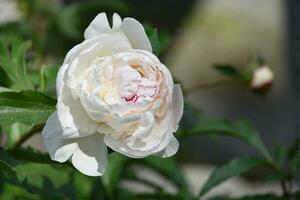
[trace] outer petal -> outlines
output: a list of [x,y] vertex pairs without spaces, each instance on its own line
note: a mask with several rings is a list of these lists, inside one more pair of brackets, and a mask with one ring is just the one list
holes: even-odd
[[80,138],[78,141],[78,147],[77,149],[74,153],[72,157],[72,162],[75,168],[77,169],[84,174],[91,176],[101,176],[105,172],[107,165],[107,148],[103,141],[103,137],[104,135],[99,134],[95,134],[93,135],[88,137]]
[[174,86],[173,93],[173,100],[172,98],[173,105],[174,117],[175,121],[175,127],[179,123],[182,117],[183,113],[184,105],[183,96],[182,92],[181,87],[179,84],[175,84]]
[[177,139],[173,136],[172,136],[168,145],[166,148],[166,149],[156,155],[163,157],[162,158],[170,157],[177,153],[179,147],[179,143]]
[[122,24],[122,20],[120,16],[116,13],[114,13],[113,16],[113,28],[111,28],[115,30],[119,28],[120,28],[121,24]]
[[123,141],[119,140],[117,140],[107,135],[104,138],[104,140],[105,144],[115,151],[132,158],[143,158],[150,155],[152,154],[150,152],[146,152],[135,150],[130,149]]
[[[183,113],[183,109],[184,105],[183,100],[183,96],[181,88],[179,84],[175,84],[174,86],[173,95],[173,103],[174,121],[174,132],[175,132],[182,117]],[[173,155],[178,151],[179,145],[178,140],[172,135],[168,145],[164,150],[157,154],[159,156],[163,157],[163,158],[172,156]]]
[[151,44],[145,32],[144,28],[141,23],[140,23],[136,20],[132,18],[125,18],[121,26],[121,30],[124,32],[131,44],[134,49],[140,49],[152,52],[152,49]]
[[[63,127],[65,136],[72,137],[80,137],[89,135],[95,133],[98,127],[97,123],[91,120],[79,99],[77,98],[78,88],[81,82],[80,77],[82,73],[93,59],[98,56],[104,56],[113,54],[115,52],[126,50],[131,48],[127,40],[123,40],[120,36],[102,35],[85,41],[71,49],[67,55],[63,65],[58,73],[57,80],[57,96],[58,100],[57,107],[58,117]],[[69,130],[76,130],[75,132],[67,131]]]
[[[65,138],[66,137],[71,138],[82,137],[90,135],[96,133],[98,128],[97,123],[91,120],[83,108],[78,99],[77,100],[73,98],[71,93],[70,91],[66,91],[62,98],[58,100],[57,107],[56,105],[57,109],[58,117],[64,130],[63,134]],[[66,88],[66,90],[70,90],[68,89]]]
[[[114,12],[113,19],[113,28],[110,27],[107,17],[106,13],[102,12],[103,13],[98,14],[85,31],[84,36],[86,40],[104,34],[117,34],[121,32],[124,32],[131,44],[133,48],[138,49],[146,50],[147,51],[152,52],[152,49],[151,44],[146,34],[143,26],[136,20],[132,18],[125,18],[122,24],[122,21],[119,15],[115,13]],[[120,28],[121,30],[118,29]]]
[[101,12],[103,13],[98,14],[90,24],[87,28],[84,33],[84,38],[87,39],[88,39],[99,36],[99,35],[109,33],[111,32],[111,28],[108,21],[107,16],[105,12]]
[[66,78],[67,73],[66,72],[69,66],[68,64],[64,64],[58,73],[57,82],[58,103],[57,104],[57,114],[63,130],[64,130],[63,135],[66,137],[81,137],[89,135],[95,133],[97,129],[97,124],[91,120],[90,120],[88,116],[84,110],[78,99],[77,100],[73,98],[70,88],[67,87],[66,82]]
[[68,160],[76,149],[77,149],[77,143],[72,140],[66,140],[62,138],[63,133],[64,131],[59,121],[57,116],[57,112],[54,112],[49,118],[42,132],[44,143],[50,155],[51,159],[60,162],[64,162]]
[[49,118],[42,132],[44,142],[47,149],[50,155],[51,159],[60,162],[64,162],[68,160],[72,155],[72,162],[75,168],[81,172],[87,175],[92,176],[99,176],[103,174],[106,168],[107,164],[107,150],[106,146],[103,141],[103,135],[99,134],[94,134],[90,136],[86,137],[73,139],[66,138],[62,135],[64,131],[57,116],[57,114],[55,111]]

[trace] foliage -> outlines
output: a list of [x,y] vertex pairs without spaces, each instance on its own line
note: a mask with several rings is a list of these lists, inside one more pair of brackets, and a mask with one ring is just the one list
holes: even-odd
[[33,84],[27,72],[27,70],[25,60],[25,52],[30,48],[31,44],[30,42],[23,42],[18,38],[11,38],[7,37],[9,38],[1,38],[0,43],[0,66],[3,71],[4,71],[11,81],[13,85],[11,87],[12,89],[21,90],[26,90],[33,89]]
[[[48,117],[55,111],[55,80],[60,65],[67,50],[82,39],[80,34],[92,17],[101,10],[125,13],[130,10],[130,5],[117,0],[109,1],[80,1],[67,5],[60,4],[55,1],[19,0],[19,6],[24,17],[20,21],[0,26],[0,125],[1,129],[0,142],[0,199],[127,199],[169,199],[194,200],[202,197],[216,186],[233,177],[244,174],[257,167],[264,167],[270,169],[275,180],[281,183],[283,191],[283,196],[278,196],[271,194],[242,197],[235,200],[255,200],[264,199],[268,200],[299,199],[299,193],[293,191],[292,183],[300,163],[300,141],[298,140],[289,147],[278,145],[273,152],[267,149],[256,130],[246,121],[233,121],[218,119],[209,119],[203,116],[202,112],[186,102],[186,111],[192,115],[196,123],[191,127],[182,126],[176,135],[180,138],[184,137],[194,137],[204,135],[223,135],[236,138],[257,151],[258,155],[254,157],[244,157],[236,158],[215,169],[197,195],[192,194],[175,158],[164,159],[153,156],[142,159],[130,159],[113,151],[109,156],[109,165],[105,175],[100,178],[87,177],[75,170],[70,163],[61,164],[53,161],[45,154],[35,149],[23,147],[23,143],[35,134],[39,134]],[[160,57],[170,43],[170,38],[166,31],[159,31],[147,24],[146,30],[155,54]],[[177,192],[172,194],[168,192],[160,185],[137,174],[135,170],[136,166],[145,167],[159,174],[170,183],[176,187]],[[215,67],[223,74],[239,81],[249,81],[249,74],[227,65],[220,65]],[[151,193],[137,193],[125,188],[121,183],[125,180],[130,180],[145,185],[154,191]],[[234,200],[225,196],[211,197],[211,200]],[[256,62],[247,68],[254,69]]]
[[50,115],[55,109],[56,100],[53,99],[41,93],[33,91],[24,91],[20,92],[4,92],[0,93],[0,125],[8,125],[12,124],[16,122],[21,122],[26,124],[33,125],[37,124],[44,123]]
[[265,162],[266,161],[253,158],[249,158],[245,157],[243,158],[239,158],[235,159],[215,170],[214,171],[209,178],[205,184],[202,188],[199,195],[201,196],[208,192],[211,189],[222,182],[234,176],[236,176],[246,172],[255,167],[257,167],[265,164]]
[[151,43],[153,49],[153,53],[158,56],[163,53],[169,44],[170,43],[170,39],[168,33],[165,31],[159,31],[158,33],[157,29],[152,27],[148,25],[149,26],[145,26],[146,32],[147,35]]

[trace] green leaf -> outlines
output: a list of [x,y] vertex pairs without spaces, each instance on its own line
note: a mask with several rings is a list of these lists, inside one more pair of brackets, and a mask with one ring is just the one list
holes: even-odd
[[115,193],[118,187],[119,181],[121,179],[121,175],[125,167],[125,164],[128,159],[128,158],[122,155],[115,152],[109,155],[109,162],[107,169],[105,173],[102,177],[102,183],[104,187],[106,192],[110,198],[114,198],[116,194],[117,193]]
[[52,89],[50,88],[55,87],[56,80],[57,74],[59,70],[60,66],[59,65],[55,65],[57,66],[47,67],[45,68],[43,73],[44,73],[43,75],[46,80],[46,85],[47,90]]
[[142,193],[138,194],[130,195],[126,198],[121,199],[124,200],[167,200],[196,200],[198,199],[194,197],[188,193],[184,192],[180,192],[176,194],[172,194],[163,192],[157,192],[155,193]]
[[245,196],[237,198],[232,198],[225,196],[219,196],[210,198],[207,200],[298,200],[300,198],[300,194],[299,192],[295,192],[297,193],[292,194],[287,197],[288,196],[279,196],[272,194],[253,195],[249,196]]
[[14,90],[9,89],[11,88],[1,87],[0,85],[0,92],[12,92]]
[[[29,162],[31,162],[43,164],[56,164],[61,165],[58,163],[52,161],[54,160],[51,160],[48,154],[43,154],[29,147],[25,148],[17,148],[9,149],[7,152],[16,159],[20,161]],[[68,163],[64,163],[64,165],[68,165]]]
[[18,163],[13,157],[8,154],[5,150],[0,147],[0,172],[5,173],[5,175],[7,175],[11,176],[16,177],[16,173],[14,169],[14,168]]
[[[77,199],[90,199],[93,188],[95,181],[97,181],[102,182],[98,179],[95,180],[95,179],[85,175],[77,171],[76,171],[73,167],[69,169],[73,169],[70,177],[69,180],[73,182],[74,188],[78,197]],[[98,187],[96,188],[98,193],[98,198],[96,199],[105,199],[100,197],[102,194],[102,196],[104,195],[104,191],[100,190],[103,188]]]
[[288,155],[288,160],[290,161],[291,171],[291,176],[294,176],[299,166],[300,162],[300,139],[298,139],[300,138],[296,139],[294,143],[288,150],[287,157]]
[[38,124],[43,123],[47,120],[51,113],[55,112],[55,107],[56,101],[53,99],[41,93],[32,91],[23,91],[21,92],[4,92],[0,93],[0,125],[7,125],[12,124],[16,122],[21,122],[30,125]]
[[66,36],[73,39],[79,39],[81,35],[78,25],[78,16],[79,18],[78,12],[80,8],[81,4],[76,3],[68,6],[61,10],[61,12],[59,12],[57,18],[56,17],[57,24],[62,33]]
[[281,168],[284,164],[285,160],[286,161],[288,153],[288,151],[286,147],[280,144],[278,144],[275,146],[274,159],[274,160],[276,164],[279,167],[277,168]]
[[226,76],[237,80],[244,80],[244,77],[242,73],[236,68],[232,66],[228,65],[215,65],[214,68],[221,73]]
[[11,38],[1,38],[0,41],[0,66],[3,70],[8,76],[14,84],[14,86],[13,84],[14,89],[20,90],[33,89],[33,85],[27,73],[26,67],[25,56],[27,50],[31,47],[31,43],[29,42],[23,42],[18,38],[13,37]]
[[57,188],[61,186],[66,183],[68,178],[68,174],[66,173],[62,173],[62,172],[59,168],[55,168],[50,165],[45,164],[33,163],[21,163],[23,164],[19,164],[15,167],[14,168],[17,173],[19,182],[21,182],[25,181],[25,180],[33,186],[40,188],[42,188],[43,187],[44,177],[47,177],[54,184],[53,186]]
[[26,133],[32,128],[31,126],[20,123],[18,123],[18,122],[8,126],[2,126],[4,134],[5,132],[7,136],[7,142],[5,143],[5,147],[10,147],[14,145],[16,141],[17,141]]
[[0,198],[0,199],[9,200],[15,200],[19,199],[26,200],[39,200],[40,198],[38,196],[27,191],[22,188],[17,187],[12,185],[7,184],[3,184],[1,189]]
[[124,172],[123,179],[133,181],[137,183],[139,183],[147,186],[156,191],[162,191],[164,190],[162,185],[156,183],[150,180],[142,174],[136,173],[136,168],[132,167],[127,167]]
[[169,35],[165,32],[164,31],[158,32],[156,28],[152,28],[151,26],[147,25],[145,27],[146,33],[150,41],[153,51],[153,53],[157,56],[159,56],[166,48],[169,44],[170,42]]
[[199,123],[192,128],[181,132],[180,136],[193,135],[201,135],[205,134],[212,135],[225,135],[237,138],[254,148],[267,160],[270,162],[270,163],[274,161],[269,152],[263,143],[259,135],[256,131],[249,123],[245,121],[231,122],[227,120],[204,119],[202,119]]
[[[57,199],[58,196],[60,200],[61,199],[74,199],[75,194],[72,188],[70,181],[70,175],[74,172],[73,168],[67,168],[62,165],[53,166],[48,164],[35,163],[31,163],[18,160],[14,157],[7,151],[1,148],[0,149],[0,176],[0,182],[3,175],[5,178],[4,183],[9,184],[13,186],[21,188],[31,193],[37,194],[44,199]],[[18,153],[21,158],[23,154],[21,148]],[[83,182],[81,184],[87,184],[89,183]]]
[[214,170],[202,188],[198,196],[202,196],[219,184],[235,176],[245,173],[255,167],[261,166],[267,163],[265,161],[252,158],[248,158],[244,157],[245,158],[237,158]]
[[163,158],[155,156],[150,156],[140,160],[138,160],[142,163],[158,172],[176,185],[179,189],[186,190],[187,188],[187,184],[176,162],[174,158]]

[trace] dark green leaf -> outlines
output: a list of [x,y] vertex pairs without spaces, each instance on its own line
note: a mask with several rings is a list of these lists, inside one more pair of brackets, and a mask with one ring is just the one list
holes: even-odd
[[4,92],[0,93],[0,125],[7,125],[12,124],[16,122],[20,122],[31,125],[43,123],[48,119],[49,115],[55,111],[55,107],[56,101],[53,99],[41,93],[32,91],[23,91],[18,93],[16,92]]
[[270,162],[274,162],[269,152],[263,143],[260,137],[254,128],[250,126],[250,124],[244,121],[239,121],[234,123],[227,120],[202,119],[197,125],[190,129],[181,132],[181,136],[190,135],[201,135],[205,134],[212,135],[226,135],[237,138],[248,144],[254,148],[261,154]]
[[18,38],[13,37],[11,38],[4,38],[0,39],[0,66],[3,70],[8,76],[14,84],[14,86],[13,84],[14,89],[20,90],[33,89],[33,85],[27,73],[26,67],[25,56],[27,50],[31,47],[31,43],[29,42],[23,42]]
[[163,191],[163,186],[160,185],[150,180],[142,174],[136,173],[136,168],[133,168],[129,167],[125,169],[123,177],[126,180],[128,180],[140,183],[149,187],[153,189],[154,190],[159,191]]
[[215,65],[214,68],[221,73],[226,76],[227,76],[231,78],[238,79],[238,80],[243,79],[239,71],[239,70],[232,66],[228,65]]
[[300,140],[299,138],[295,140],[293,144],[289,149],[288,152],[288,159],[290,159],[290,160],[299,153],[300,149]]
[[18,164],[17,160],[10,155],[3,149],[0,146],[0,172],[5,173],[7,175],[11,176],[16,177],[16,173],[14,169],[14,167]]
[[300,162],[300,139],[296,139],[298,140],[295,140],[294,144],[289,148],[288,153],[288,160],[290,161],[291,169],[291,175],[294,176],[299,166]]
[[226,76],[232,79],[243,82],[243,83],[247,83],[251,80],[252,74],[251,76],[252,72],[253,71],[249,72],[246,68],[239,69],[235,67],[228,65],[215,65],[214,68],[225,76]]
[[124,166],[128,158],[122,155],[115,152],[109,155],[109,164],[105,173],[102,178],[102,183],[104,187],[106,192],[109,196],[111,198],[115,198],[113,197],[117,194],[115,193],[118,187],[119,181],[121,178],[122,171],[123,171],[125,166]]
[[3,184],[1,188],[0,199],[7,200],[38,200],[40,199],[38,196],[27,191],[22,188],[17,187],[12,185],[7,184]]
[[50,165],[45,164],[33,163],[21,163],[23,164],[19,164],[15,167],[14,168],[17,173],[18,177],[18,180],[21,182],[25,181],[25,180],[33,186],[40,188],[42,188],[43,187],[44,177],[46,177],[55,185],[52,185],[56,188],[60,187],[68,181],[68,174],[66,173],[62,173],[62,172],[59,168],[55,168]]
[[[56,167],[46,164],[24,162],[16,159],[6,151],[0,147],[0,176],[0,182],[3,175],[5,178],[5,183],[19,188],[24,189],[28,192],[37,194],[44,199],[55,199],[59,196],[59,199],[74,199],[75,194],[70,184],[70,179],[69,177],[71,172],[74,171],[72,168],[65,168],[61,165]],[[23,155],[21,148],[18,152]],[[83,185],[88,183],[82,182]]]
[[187,185],[185,180],[174,158],[162,158],[155,156],[150,156],[141,160],[140,161],[144,163],[149,167],[153,169],[161,174],[176,185],[181,189],[183,190],[187,189]]
[[280,144],[278,144],[275,146],[274,159],[274,160],[276,164],[280,169],[284,163],[285,162],[287,157],[288,151],[286,147]]
[[146,32],[151,44],[153,51],[153,53],[157,56],[159,56],[166,48],[169,45],[170,41],[169,37],[167,33],[162,31],[160,32],[157,31],[157,29],[151,27],[146,25],[145,28]]
[[144,193],[132,195],[130,195],[126,198],[122,198],[122,200],[196,200],[198,199],[194,197],[188,193],[184,192],[180,192],[176,194],[172,194],[163,192],[158,192],[154,193]]
[[5,147],[12,147],[25,133],[29,132],[32,127],[33,126],[23,124],[18,122],[11,125],[6,126],[2,126],[3,132],[6,133],[7,137],[7,142],[5,143]]
[[[43,164],[54,164],[53,160],[51,160],[48,154],[43,154],[31,148],[15,148],[7,151],[9,154],[20,161],[31,162]],[[66,165],[66,164],[67,163],[63,164]],[[57,164],[59,164],[58,162]]]
[[81,33],[80,33],[78,25],[78,12],[80,8],[81,4],[80,4],[76,3],[78,4],[72,4],[64,9],[61,10],[56,19],[57,20],[57,24],[62,33],[68,37],[73,38],[71,39],[76,39],[80,38]]
[[291,195],[287,197],[288,196],[279,196],[272,194],[265,194],[259,195],[247,196],[236,198],[232,198],[224,196],[220,196],[207,199],[210,200],[298,200],[300,198],[300,194],[298,191],[297,193],[291,194]]
[[58,71],[60,67],[59,65],[55,65],[57,66],[49,67],[45,68],[44,71],[44,75],[46,79],[47,90],[48,89],[49,89],[54,86],[55,86],[56,79]]
[[224,165],[214,170],[202,188],[200,192],[199,196],[202,196],[219,184],[235,176],[245,173],[255,167],[257,167],[266,164],[266,162],[265,161],[252,158],[248,158],[244,157],[246,158],[239,158],[235,159]]

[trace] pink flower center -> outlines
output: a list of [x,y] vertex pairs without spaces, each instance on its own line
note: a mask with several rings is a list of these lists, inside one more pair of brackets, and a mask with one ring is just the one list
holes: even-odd
[[[153,99],[157,93],[158,87],[157,89],[157,85],[152,83],[152,84],[149,85],[149,81],[147,80],[143,81],[140,81],[142,82],[138,85],[137,90],[134,94],[127,96],[123,96],[122,98],[127,102],[131,103],[135,103],[140,99]],[[147,84],[148,82],[148,86]]]

